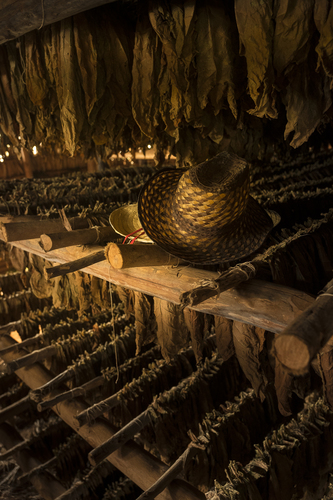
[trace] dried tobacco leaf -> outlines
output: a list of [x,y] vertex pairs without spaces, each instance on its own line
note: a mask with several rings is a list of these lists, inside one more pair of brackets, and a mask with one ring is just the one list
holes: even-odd
[[327,343],[320,351],[317,356],[318,363],[323,384],[323,389],[324,399],[326,403],[327,403],[331,410],[333,409],[333,339],[331,338]]
[[152,307],[148,297],[144,294],[142,292],[134,291],[134,312],[135,318],[136,340],[136,355],[140,354],[142,346],[147,344],[151,342],[156,339],[156,333],[153,329],[152,321],[151,316],[151,311]]
[[25,68],[26,86],[28,94],[32,102],[35,106],[40,107],[43,105],[43,101],[48,97],[48,83],[46,79],[44,62],[42,58],[43,51],[38,33],[37,31],[33,31],[25,35]]
[[264,389],[268,382],[266,375],[261,365],[259,357],[264,345],[265,339],[265,330],[255,326],[235,321],[233,323],[233,341],[236,355],[238,360],[245,375],[250,382],[257,395],[263,400],[265,396],[264,393]]
[[240,54],[245,56],[247,65],[248,85],[249,93],[254,103],[254,108],[248,110],[249,113],[261,118],[266,117],[273,118],[277,118],[278,114],[275,104],[274,77],[274,73],[272,61],[272,47],[274,30],[273,7],[273,0],[268,0],[264,2],[260,0],[254,0],[250,2],[246,0],[235,0],[235,12],[240,41]]
[[161,351],[164,358],[168,361],[183,348],[188,345],[189,339],[189,333],[185,323],[183,312],[181,311],[180,306],[154,296],[154,310],[157,326],[157,339],[158,343],[161,347]]
[[189,308],[184,308],[184,317],[186,325],[190,333],[192,347],[194,352],[197,364],[201,362],[203,358],[203,349],[205,330],[204,332],[205,323],[205,319],[204,314]]
[[61,21],[58,42],[58,52],[57,93],[60,111],[60,117],[65,144],[67,149],[72,156],[75,152],[84,123],[85,119],[83,100],[79,75],[78,63],[75,49],[73,25],[72,17]]
[[215,116],[219,113],[222,108],[226,106],[225,102],[226,100],[235,118],[237,118],[237,105],[235,95],[235,85],[234,68],[236,56],[233,48],[232,39],[232,25],[224,6],[219,2],[215,1],[205,5],[198,9],[197,16],[197,21],[195,27],[197,34],[196,46],[197,54],[196,58],[198,75],[197,84],[198,101],[202,110],[207,104],[209,100],[213,106]]
[[216,339],[216,344],[219,356],[225,361],[226,361],[234,355],[235,351],[233,340],[233,321],[224,317],[215,315],[214,320]]
[[330,88],[330,81],[327,76],[317,72],[310,65],[309,61],[299,65],[288,75],[289,83],[283,96],[282,99],[286,107],[287,119],[287,124],[285,130],[284,137],[286,140],[291,132],[293,135],[290,145],[295,148],[300,146],[307,141],[309,137],[314,131],[321,121],[325,113],[330,107],[332,103]]
[[159,107],[158,78],[161,62],[161,45],[156,34],[150,24],[148,16],[141,16],[138,20],[136,28],[135,37],[133,66],[132,73],[133,79],[131,93],[132,91],[132,110],[134,118],[143,133],[152,139],[155,134],[155,128],[159,125],[158,111]]
[[16,45],[16,41],[11,41],[6,44],[7,56],[9,63],[10,73],[11,89],[13,98],[16,104],[16,120],[19,125],[19,133],[22,138],[25,138],[32,133],[32,120],[29,112],[33,111],[33,105],[28,95],[25,83],[25,69],[22,65],[24,46],[24,39],[20,37],[20,41]]
[[285,75],[292,69],[295,64],[300,64],[307,60],[311,44],[311,39],[314,32],[313,14],[314,0],[304,0],[300,3],[289,0],[279,0],[274,2],[275,18],[275,24],[273,46],[273,64],[278,76]]
[[293,379],[292,375],[285,370],[283,366],[277,358],[275,358],[275,381],[274,383],[278,400],[278,405],[280,413],[284,416],[290,416],[292,413],[290,398],[292,393],[293,385]]

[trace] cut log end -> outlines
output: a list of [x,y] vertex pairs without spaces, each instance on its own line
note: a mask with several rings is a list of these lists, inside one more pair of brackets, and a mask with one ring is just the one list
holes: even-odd
[[298,375],[304,375],[308,370],[311,358],[308,345],[300,338],[293,335],[281,335],[276,338],[274,345],[275,355],[286,369],[292,371],[293,374]]

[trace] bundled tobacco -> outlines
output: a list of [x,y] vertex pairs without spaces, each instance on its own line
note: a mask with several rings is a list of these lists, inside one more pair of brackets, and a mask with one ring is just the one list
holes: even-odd
[[114,482],[106,488],[106,491],[103,496],[102,500],[136,500],[141,491],[130,479],[122,477],[122,478]]
[[58,308],[52,307],[46,307],[42,310],[37,309],[28,313],[30,314],[23,313],[20,320],[15,324],[15,328],[19,333],[22,340],[29,338],[36,335],[48,325],[53,326],[64,321],[75,321],[78,317],[77,313],[74,309]]
[[10,295],[16,292],[22,291],[27,288],[28,278],[26,275],[21,275],[23,274],[19,272],[15,272],[10,274],[0,275],[0,296],[6,295]]
[[262,441],[273,426],[283,419],[278,411],[271,393],[265,404],[261,404],[260,400],[256,396],[254,390],[247,390],[246,392],[242,392],[230,402],[227,401],[217,409],[206,414],[199,427],[200,431],[197,436],[189,429],[189,435],[193,443],[200,446],[205,450],[203,454],[199,454],[197,460],[193,462],[185,478],[202,491],[206,491],[214,486],[214,481],[223,482],[227,481],[227,472],[228,465],[231,460],[244,465],[253,458],[255,451],[253,444]]
[[[191,430],[197,434],[202,419],[206,413],[219,404],[232,397],[235,393],[245,389],[246,385],[235,357],[224,363],[221,359],[214,356],[210,359],[206,359],[202,366],[189,377],[183,380],[177,385],[157,396],[147,409],[151,423],[141,431],[140,438],[151,451],[159,456],[167,463],[174,461],[184,450],[189,443],[190,439],[187,433],[189,429],[188,422],[191,422]],[[170,436],[177,435],[177,442],[170,442]]]
[[22,290],[22,291],[13,293],[13,294],[6,296],[0,297],[0,325],[5,325],[9,323],[19,319],[21,316],[22,312],[29,313],[31,310],[42,309],[46,306],[50,305],[50,300],[46,298],[39,299],[29,290]]
[[[0,404],[1,408],[5,408],[11,405],[27,395],[30,389],[21,381],[17,381],[17,377],[12,375],[5,375],[0,378],[4,378],[4,382],[8,382],[9,385],[7,386],[6,391],[1,392],[0,400]],[[10,381],[14,379],[14,383],[12,385]]]
[[[34,401],[39,402],[53,389],[59,386],[64,382],[68,382],[71,389],[76,386],[80,386],[88,380],[100,375],[101,371],[114,366],[118,368],[125,360],[134,356],[135,350],[135,333],[130,327],[126,326],[123,333],[111,341],[100,344],[96,349],[96,344],[90,353],[85,350],[79,355],[69,359],[67,370],[63,371],[58,368],[54,373],[61,373],[44,386],[32,391],[31,396]],[[112,333],[112,326],[106,326],[106,333],[110,335],[110,327]],[[66,362],[62,357],[63,369]],[[80,339],[78,339],[78,345],[80,350]],[[93,342],[92,331],[90,337]],[[69,351],[71,346],[67,344]],[[64,353],[61,349],[61,355]]]
[[[332,438],[330,430],[332,423],[332,413],[324,403],[323,400],[312,395],[307,398],[304,409],[286,425],[281,425],[277,430],[273,430],[264,440],[262,446],[257,446],[255,456],[247,465],[243,466],[232,460],[229,464],[227,474],[228,482],[222,486],[219,482],[215,482],[215,489],[206,495],[208,500],[247,499],[254,497],[263,500],[274,498],[284,498],[289,499],[293,497],[302,498],[304,493],[319,497],[324,489],[327,482],[330,469],[330,448],[332,444]],[[314,475],[308,473],[309,464],[319,472]],[[282,476],[284,480],[279,480]]]

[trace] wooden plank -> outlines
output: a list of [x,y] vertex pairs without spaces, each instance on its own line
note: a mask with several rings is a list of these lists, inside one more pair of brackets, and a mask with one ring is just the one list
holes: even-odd
[[[314,298],[309,294],[281,285],[253,279],[246,282],[233,289],[224,292],[217,296],[209,299],[192,308],[198,311],[252,324],[276,333],[280,332],[289,324],[303,311],[314,302]],[[111,269],[106,260],[87,267],[83,271],[118,285],[179,304],[181,294],[197,285],[201,280],[214,279],[218,277],[217,273],[181,266],[175,268],[171,267],[157,267],[135,268],[120,270]],[[91,254],[102,248],[100,247],[90,247],[88,251],[78,247],[72,247],[51,251],[46,254],[34,240],[27,240],[22,242],[15,242],[14,245],[24,250],[38,255],[52,262],[63,264]]]
[[113,2],[114,0],[21,0],[1,0],[0,5],[0,44],[4,43],[23,35],[31,31],[61,20],[87,10]]
[[[133,441],[129,441],[107,458],[109,461],[142,489],[147,490],[168,470],[167,466],[138,445]],[[99,446],[116,434],[117,429],[105,421],[100,419],[90,426],[85,425],[80,428],[74,416],[85,410],[89,406],[82,401],[74,400],[60,402],[52,410],[57,414],[84,439],[94,448]],[[205,500],[205,495],[184,480],[178,479],[172,481],[160,495],[158,500]],[[49,382],[55,376],[42,365],[35,364],[18,370],[16,374],[33,390]],[[0,349],[11,345],[15,342],[9,337],[0,337]],[[10,362],[19,358],[16,353],[9,353],[3,356],[6,363]],[[61,390],[55,390],[51,392],[51,397],[61,394]]]

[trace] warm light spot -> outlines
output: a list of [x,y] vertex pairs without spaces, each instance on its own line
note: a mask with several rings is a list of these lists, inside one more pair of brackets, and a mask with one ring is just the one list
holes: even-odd
[[7,158],[10,154],[7,150],[5,153],[5,156],[7,156]]
[[22,341],[22,340],[18,332],[19,331],[14,331],[10,333],[10,337],[14,339],[16,342],[21,343]]
[[0,161],[0,162],[4,162],[4,160],[1,156]]
[[10,148],[10,145],[8,143],[6,147],[9,148]]
[[21,140],[21,136],[18,136],[18,140]]
[[29,268],[27,266],[25,269],[25,272],[28,272],[29,270]]
[[152,147],[152,145],[148,144],[147,147],[149,149],[153,148]]
[[37,152],[37,148],[35,145],[32,150],[33,154],[36,155],[37,155],[38,151]]

